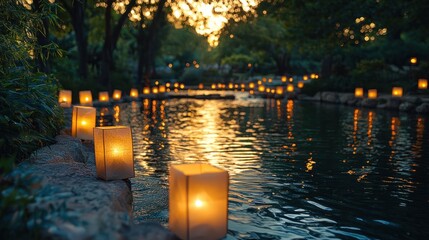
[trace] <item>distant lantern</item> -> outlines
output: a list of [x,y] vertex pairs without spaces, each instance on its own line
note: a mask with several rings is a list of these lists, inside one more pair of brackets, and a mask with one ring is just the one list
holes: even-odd
[[229,83],[228,86],[229,89],[232,89],[233,88],[233,84],[231,83]]
[[234,89],[238,89],[239,85],[238,84],[234,84]]
[[286,82],[287,81],[287,77],[286,76],[282,76],[281,78],[281,82]]
[[134,169],[134,162],[133,151],[132,136],[130,127],[120,126],[111,126],[107,127],[98,127],[94,128],[94,147],[96,167],[97,177],[106,180],[115,180],[131,178],[135,176]]
[[355,88],[355,97],[358,98],[362,98],[364,94],[364,92],[363,88]]
[[205,86],[201,83],[199,83],[198,87],[199,89],[203,89],[204,87]]
[[216,84],[212,84],[211,87],[212,89],[216,89]]
[[371,99],[376,99],[378,95],[377,90],[378,89],[369,89],[368,92],[368,98]]
[[293,92],[294,91],[294,87],[293,84],[288,84],[287,87],[287,92]]
[[146,94],[144,95],[149,94],[150,94],[150,87],[144,87],[143,90],[143,94]]
[[160,85],[159,88],[159,92],[161,93],[165,93],[166,91],[166,87],[164,85]]
[[79,93],[79,97],[80,103],[81,105],[92,106],[92,95],[91,91],[80,91]]
[[178,88],[179,87],[179,83],[175,82],[173,86],[175,87],[173,88]]
[[290,79],[289,77],[289,82],[293,82],[294,80],[292,76]]
[[113,99],[117,101],[121,99],[122,93],[122,91],[120,90],[114,90],[113,93]]
[[249,84],[249,88],[252,89],[254,89],[255,85],[253,82],[250,82]]
[[181,83],[180,85],[180,89],[184,89],[185,88],[185,84]]
[[154,94],[158,94],[159,92],[159,88],[157,87],[153,87],[152,90],[153,95]]
[[417,64],[417,60],[418,61],[416,57],[411,57],[410,59],[410,63],[413,64]]
[[58,100],[61,107],[63,107],[67,108],[71,107],[72,99],[72,91],[70,90],[60,90]]
[[229,177],[228,172],[208,164],[183,164],[181,165],[170,165],[169,176],[169,229],[173,232],[181,239],[220,239],[226,236],[228,227],[228,199]]
[[87,140],[93,140],[93,128],[95,127],[96,123],[96,109],[92,107],[80,106],[75,106],[73,107],[72,116],[72,125],[71,132],[72,136],[80,139]]
[[265,92],[266,90],[266,93],[270,93],[271,91],[271,89],[270,88],[266,88]]
[[304,86],[304,82],[298,82],[297,85],[298,88],[302,89]]
[[308,80],[308,76],[306,75],[304,75],[303,78],[304,81],[307,81]]
[[132,88],[130,92],[130,96],[133,98],[137,98],[138,96],[138,90],[136,88]]
[[241,85],[240,83],[240,88],[243,89],[245,88],[245,84],[243,82]]
[[428,80],[426,79],[419,79],[418,82],[418,89],[427,89],[428,85]]
[[283,87],[281,86],[277,86],[276,89],[276,94],[281,95],[283,94]]
[[101,102],[105,102],[109,101],[109,93],[106,91],[102,91],[104,92],[99,92],[99,101]]
[[259,85],[258,90],[260,92],[264,92],[265,90],[265,86],[263,85]]
[[401,87],[393,87],[392,90],[392,96],[395,97],[402,97],[403,93],[403,88]]

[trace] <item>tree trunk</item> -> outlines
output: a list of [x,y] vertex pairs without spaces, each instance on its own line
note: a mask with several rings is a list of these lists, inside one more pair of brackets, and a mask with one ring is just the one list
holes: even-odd
[[[36,54],[35,58],[37,71],[46,73],[50,73],[50,67],[48,59],[48,51],[49,50],[44,47],[50,44],[49,37],[49,24],[48,20],[44,15],[42,18],[42,25],[43,29],[42,29],[36,33],[37,43],[38,47],[42,50],[39,52],[34,53]],[[35,0],[33,1],[34,11],[36,12],[40,14],[41,14],[42,6],[42,0]]]
[[72,23],[75,33],[75,38],[78,50],[78,56],[79,66],[78,73],[81,78],[86,79],[88,75],[88,55],[87,50],[88,42],[87,29],[85,21],[85,10],[86,0],[75,0],[71,2],[73,3],[71,16],[72,18]]

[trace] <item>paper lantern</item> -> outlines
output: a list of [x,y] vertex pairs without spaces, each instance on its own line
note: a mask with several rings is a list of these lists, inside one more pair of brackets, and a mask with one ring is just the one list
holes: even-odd
[[159,88],[157,87],[153,87],[152,90],[153,95],[154,94],[158,94],[159,90]]
[[96,125],[96,109],[92,107],[80,106],[75,106],[73,107],[72,116],[72,127],[71,132],[72,136],[80,139],[87,140],[93,140],[93,129]]
[[415,57],[411,57],[410,59],[410,63],[413,64],[417,64],[417,58]]
[[108,102],[109,100],[109,93],[106,91],[102,91],[104,92],[99,92],[99,101],[102,102]]
[[130,96],[133,98],[137,98],[138,96],[138,90],[134,88],[132,88],[130,92]]
[[393,87],[392,90],[392,96],[395,97],[402,97],[403,93],[403,88],[401,87]]
[[180,85],[180,89],[184,89],[185,87],[185,86],[182,82]]
[[298,88],[302,89],[304,87],[304,83],[302,82],[298,82],[297,85]]
[[143,90],[143,94],[150,94],[150,87],[144,87]]
[[286,76],[282,76],[281,78],[281,82],[286,82],[287,81],[287,77]]
[[159,92],[161,93],[165,93],[166,91],[166,87],[164,85],[160,85],[159,88]]
[[221,239],[227,234],[228,210],[228,196],[229,176],[226,171],[207,164],[184,164],[180,165],[171,165],[169,173],[169,229],[182,239]]
[[60,104],[61,107],[65,107],[67,108],[71,107],[72,97],[72,91],[68,90],[60,90],[59,92],[59,96],[58,100]]
[[368,98],[371,99],[376,99],[378,95],[377,90],[378,89],[369,89],[368,92]]
[[418,82],[418,89],[427,89],[428,85],[428,83],[427,79],[419,79]]
[[304,75],[303,78],[304,81],[307,81],[308,80],[308,76],[306,75]]
[[201,82],[198,86],[199,89],[203,89],[204,87],[204,86]]
[[363,88],[355,88],[355,97],[358,98],[362,98],[363,96],[364,91]]
[[92,95],[91,91],[80,91],[79,93],[79,97],[80,103],[81,105],[92,106]]
[[229,89],[232,89],[233,88],[233,84],[231,83],[229,83],[228,86]]
[[276,94],[281,95],[283,94],[283,87],[281,86],[277,86],[276,89]]
[[212,89],[216,89],[216,84],[212,84],[211,87]]
[[120,100],[121,99],[122,91],[120,90],[114,90],[113,95],[113,99],[116,100]]
[[111,126],[107,127],[98,127],[94,128],[94,147],[96,167],[97,177],[106,180],[114,180],[131,178],[135,176],[134,169],[134,164],[133,149],[131,129],[129,127],[121,126]]
[[293,84],[288,84],[287,87],[287,92],[293,92],[294,91],[294,87]]
[[255,85],[253,82],[250,82],[249,84],[249,88],[252,89],[254,89]]
[[265,86],[261,85],[259,85],[258,90],[260,92],[264,92],[265,90]]

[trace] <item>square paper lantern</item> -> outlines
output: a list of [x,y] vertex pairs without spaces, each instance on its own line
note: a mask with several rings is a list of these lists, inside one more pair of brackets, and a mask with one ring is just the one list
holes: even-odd
[[143,94],[150,94],[150,87],[144,87],[143,90]]
[[377,90],[378,89],[369,89],[368,92],[368,98],[371,99],[376,99],[378,95]]
[[358,98],[362,98],[363,96],[364,91],[363,88],[355,88],[355,97]]
[[87,140],[93,140],[93,129],[96,125],[96,109],[92,107],[79,106],[75,106],[73,107],[72,118],[72,128],[71,130],[72,136],[80,139]]
[[298,88],[302,89],[304,86],[304,82],[298,82],[297,85]]
[[156,86],[152,88],[152,93],[154,94],[158,94],[159,92],[159,88]]
[[68,90],[60,90],[59,93],[59,97],[58,101],[59,101],[61,107],[65,107],[67,108],[71,107],[72,95],[72,91]]
[[94,146],[96,166],[97,177],[106,180],[115,180],[131,178],[135,176],[134,171],[134,164],[132,136],[130,127],[122,126],[110,126],[108,127],[98,127],[94,128]]
[[117,101],[121,99],[122,91],[120,90],[114,90],[113,93],[113,99]]
[[428,85],[428,83],[427,79],[419,79],[418,82],[418,89],[427,89]]
[[138,90],[134,88],[132,88],[130,92],[130,96],[133,98],[137,98],[138,96]]
[[287,87],[287,92],[293,92],[294,91],[294,87],[293,84],[288,84]]
[[102,91],[104,92],[99,92],[99,101],[102,102],[108,102],[109,100],[109,93],[106,91]]
[[179,165],[171,165],[169,173],[169,229],[182,239],[221,239],[227,234],[228,208],[228,198],[229,176],[226,171],[208,164],[183,164]]
[[83,105],[92,106],[92,95],[91,91],[80,91],[79,94],[80,104]]
[[281,86],[277,86],[275,92],[276,90],[276,94],[281,95],[283,94],[283,87]]
[[160,85],[159,88],[159,92],[161,93],[165,93],[166,91],[166,87],[164,85]]
[[401,87],[393,87],[392,90],[392,96],[395,97],[402,97],[403,93],[403,88]]

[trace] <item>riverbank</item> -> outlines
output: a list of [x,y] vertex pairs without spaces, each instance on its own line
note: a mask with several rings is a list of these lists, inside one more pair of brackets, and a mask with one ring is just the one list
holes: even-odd
[[13,177],[23,177],[30,176],[39,180],[39,185],[32,188],[35,201],[28,206],[29,214],[37,217],[34,221],[38,226],[42,238],[67,239],[175,239],[174,235],[158,224],[149,223],[133,224],[132,209],[132,195],[130,182],[126,180],[104,181],[96,178],[94,154],[89,143],[86,147],[79,140],[65,134],[56,137],[56,143],[38,150],[26,161],[16,167],[12,174]]

